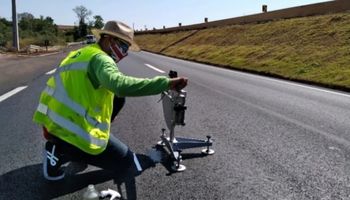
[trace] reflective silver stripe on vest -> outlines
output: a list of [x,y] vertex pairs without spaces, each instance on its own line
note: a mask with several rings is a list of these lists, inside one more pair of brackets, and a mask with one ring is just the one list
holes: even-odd
[[60,116],[53,111],[49,109],[47,105],[40,103],[37,109],[37,111],[49,117],[53,122],[62,127],[76,134],[89,143],[92,144],[102,147],[105,147],[107,144],[107,142],[108,141],[97,138],[94,137],[87,132],[83,130],[83,129],[72,122]]
[[68,96],[64,87],[60,76],[60,72],[68,71],[73,70],[83,70],[87,69],[88,63],[89,62],[79,62],[59,67],[54,76],[55,83],[56,85],[56,89],[47,86],[44,90],[46,93],[53,97],[60,102],[74,111],[78,114],[86,119],[90,125],[99,129],[102,131],[107,131],[109,127],[109,124],[105,123],[101,123],[94,118],[88,115],[87,110],[84,108],[79,104],[75,102]]
[[92,117],[88,115],[87,111],[81,106],[75,102],[70,99],[66,94],[64,91],[63,93],[61,89],[54,90],[56,89],[46,86],[46,87],[44,90],[47,94],[53,97],[58,101],[71,109],[78,114],[86,119],[90,125],[99,129],[103,131],[107,131],[109,126],[107,123],[101,123]]
[[87,70],[88,62],[78,62],[70,64],[69,64],[62,66],[58,67],[57,71],[56,69],[56,74],[58,74],[65,71],[76,70]]

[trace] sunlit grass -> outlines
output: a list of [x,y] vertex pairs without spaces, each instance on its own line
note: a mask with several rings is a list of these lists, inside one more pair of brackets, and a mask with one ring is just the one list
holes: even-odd
[[163,49],[162,53],[168,55],[227,67],[271,74],[286,78],[324,84],[330,86],[340,86],[350,89],[350,13],[342,13],[328,15],[281,20],[258,24],[238,25],[201,30],[192,36],[174,45],[170,45],[186,36],[191,32],[183,32],[163,34],[145,35],[140,35],[136,37],[137,41],[144,50],[155,52],[159,52]]

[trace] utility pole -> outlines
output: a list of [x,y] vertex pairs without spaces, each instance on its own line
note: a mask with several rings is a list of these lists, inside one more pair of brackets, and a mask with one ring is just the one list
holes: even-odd
[[18,27],[17,17],[16,4],[16,0],[12,0],[12,21],[13,29],[12,27],[13,33],[13,46],[18,53],[19,50],[19,44]]

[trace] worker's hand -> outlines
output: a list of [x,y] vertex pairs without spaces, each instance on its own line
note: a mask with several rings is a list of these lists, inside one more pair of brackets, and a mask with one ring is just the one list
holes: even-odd
[[175,90],[179,91],[185,87],[186,87],[188,80],[188,78],[186,77],[178,77],[174,78],[171,78],[170,81],[170,88],[171,90]]

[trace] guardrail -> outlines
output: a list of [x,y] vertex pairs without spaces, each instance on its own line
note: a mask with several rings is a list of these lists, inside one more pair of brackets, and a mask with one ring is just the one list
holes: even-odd
[[[139,31],[135,32],[135,35],[143,34],[166,33],[179,31],[196,30],[215,27],[239,24],[256,23],[270,21],[278,19],[285,19],[299,17],[303,17],[315,15],[320,15],[325,14],[342,12],[350,10],[350,0],[337,0],[335,1],[326,2],[320,3],[307,5],[290,8],[257,14],[221,20],[190,25],[184,26],[180,23],[178,27],[165,28],[161,29],[156,29],[143,31]],[[207,17],[204,21],[208,21]]]

